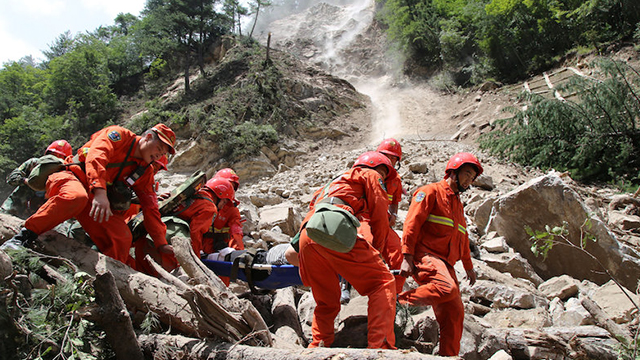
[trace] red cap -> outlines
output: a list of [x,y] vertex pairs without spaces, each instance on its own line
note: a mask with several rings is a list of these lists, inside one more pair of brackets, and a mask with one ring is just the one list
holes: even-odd
[[175,133],[167,126],[163,124],[156,124],[152,129],[158,136],[159,139],[164,143],[169,146],[170,150],[169,149],[170,154],[175,154],[175,148],[174,150],[176,139]]

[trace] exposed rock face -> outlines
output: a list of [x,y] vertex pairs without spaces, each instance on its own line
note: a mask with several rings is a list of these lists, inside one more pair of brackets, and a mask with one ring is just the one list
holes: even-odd
[[600,260],[606,268],[626,286],[632,288],[636,286],[640,272],[640,262],[636,253],[626,246],[618,242],[616,238],[600,220],[590,216],[577,193],[564,183],[562,179],[554,172],[545,176],[534,179],[497,199],[493,205],[491,216],[486,229],[496,231],[507,240],[508,244],[527,259],[541,277],[545,279],[564,274],[568,274],[577,279],[588,279],[600,284],[609,280],[608,276],[602,272],[598,263],[578,249],[557,245],[549,252],[546,260],[533,254],[529,237],[525,231],[526,225],[535,230],[544,231],[545,226],[561,226],[563,221],[567,222],[570,242],[579,248],[581,229],[586,220],[590,220],[592,226],[590,231],[598,241],[586,243],[585,250]]

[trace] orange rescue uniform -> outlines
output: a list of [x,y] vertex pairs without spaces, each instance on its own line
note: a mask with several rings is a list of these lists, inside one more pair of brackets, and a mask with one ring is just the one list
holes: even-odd
[[[358,238],[353,249],[347,253],[341,253],[326,248],[316,243],[307,236],[306,228],[300,233],[300,275],[304,284],[311,287],[317,305],[314,311],[312,330],[313,339],[308,347],[329,346],[334,342],[334,320],[340,310],[340,276],[346,279],[361,295],[369,297],[368,312],[368,348],[395,349],[394,321],[395,317],[395,280],[384,263],[378,251],[362,238]],[[388,201],[381,177],[375,170],[362,167],[354,167],[332,182],[322,197],[315,200],[320,201],[324,198],[336,197],[350,205],[336,205],[344,208],[359,217],[367,211],[370,215],[370,226],[374,238],[382,239],[386,238],[389,228],[387,213]],[[314,214],[312,209],[306,216],[303,225]]]
[[421,187],[415,192],[403,228],[402,253],[413,255],[415,270],[413,276],[420,287],[400,294],[398,300],[402,303],[413,305],[432,305],[440,328],[440,345],[439,355],[444,356],[457,356],[460,349],[460,342],[463,330],[464,310],[457,278],[453,265],[461,259],[466,270],[473,270],[463,206],[458,195],[451,188],[445,179],[441,181]]
[[[397,232],[393,229],[389,229],[386,239],[375,239],[372,235],[368,221],[368,213],[362,216],[361,226],[358,230],[359,234],[381,253],[385,262],[389,265],[390,269],[400,269],[402,263],[403,257],[401,249],[401,241]],[[395,173],[395,176],[386,180],[385,185],[387,189],[387,195],[390,202],[390,209],[397,209],[398,205],[401,200],[402,192],[402,185],[400,175]],[[406,278],[397,274],[395,277],[396,283],[396,294],[402,291]]]
[[[144,172],[131,187],[138,197],[145,220],[145,228],[153,240],[156,248],[167,244],[165,237],[166,227],[161,221],[156,194],[154,190],[154,170],[142,160],[132,156],[133,152],[127,157],[131,144],[135,141],[134,150],[141,139],[129,130],[118,126],[110,126],[93,134],[90,141],[78,150],[79,160],[85,163],[85,171],[79,166],[73,165],[67,170],[51,174],[46,182],[46,194],[47,202],[24,223],[26,228],[38,234],[46,232],[67,219],[75,217],[102,253],[122,262],[128,262],[132,236],[125,220],[125,211],[114,211],[109,220],[98,223],[89,216],[95,188],[107,188],[107,184],[126,178],[139,167],[146,167]],[[115,178],[120,170],[119,166],[107,167],[108,164],[123,164],[126,157],[127,161],[121,172],[119,180]]]
[[224,247],[231,247],[237,250],[244,250],[243,236],[243,232],[240,212],[237,206],[238,202],[233,202],[229,200],[218,211],[218,213],[204,237],[203,243],[204,251],[207,254],[219,251],[222,245],[217,243],[225,242]]
[[[192,248],[195,254],[199,257],[203,248],[203,235],[208,231],[210,226],[218,211],[214,201],[214,197],[212,191],[206,187],[202,187],[189,201],[186,208],[178,213],[176,216],[189,223],[189,228]],[[177,267],[178,263],[174,256],[169,254],[162,254],[163,267],[173,269]]]

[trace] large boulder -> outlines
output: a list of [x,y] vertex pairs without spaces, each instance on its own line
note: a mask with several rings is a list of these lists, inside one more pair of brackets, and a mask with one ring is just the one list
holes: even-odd
[[283,233],[292,237],[296,235],[300,228],[302,220],[302,217],[296,207],[290,203],[284,203],[274,206],[266,206],[259,210],[260,218],[258,225],[259,230],[270,230],[277,226],[281,229]]
[[[507,240],[508,244],[528,260],[538,274],[544,279],[566,274],[578,279],[588,279],[601,285],[610,279],[595,259],[580,250],[582,227],[588,219],[592,225],[589,231],[598,240],[586,242],[584,250],[600,261],[612,275],[629,288],[635,288],[640,272],[640,259],[636,252],[617,241],[614,234],[597,218],[591,217],[587,208],[580,199],[579,195],[566,184],[556,173],[552,172],[544,176],[533,179],[499,198],[493,204],[491,215],[486,231],[496,231]],[[547,258],[535,255],[531,250],[531,243],[525,230],[527,226],[535,230],[544,231],[545,226],[562,226],[563,221],[568,224],[568,239],[575,247],[556,245],[549,252]]]

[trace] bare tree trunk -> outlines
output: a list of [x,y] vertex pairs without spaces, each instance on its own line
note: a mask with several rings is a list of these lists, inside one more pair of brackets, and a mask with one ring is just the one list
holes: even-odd
[[[271,346],[272,340],[268,327],[257,310],[249,301],[238,299],[224,284],[219,277],[204,265],[194,253],[189,239],[182,237],[176,237],[172,239],[176,258],[184,270],[197,285],[193,286],[190,294],[189,301],[193,308],[194,312],[200,316],[201,322],[214,325],[219,320],[213,315],[219,312],[218,304],[223,308],[241,315],[243,321],[237,320],[236,327],[240,328],[244,322],[249,326],[244,332],[245,336],[252,335],[256,340],[250,339],[249,343]],[[224,316],[230,322],[235,320],[228,316]],[[215,301],[206,301],[210,297]]]
[[632,342],[632,336],[623,328],[610,319],[597,303],[590,299],[586,297],[582,297],[581,302],[582,306],[593,316],[597,324],[605,329],[616,339],[622,343],[629,346]]
[[[417,360],[444,359],[443,357],[427,355],[413,351],[370,349],[332,348],[297,349],[282,349],[276,348],[254,347],[243,345],[223,344],[180,336],[170,335],[154,334],[152,335],[139,335],[139,341],[146,354],[172,351],[179,352],[183,356],[179,359],[186,360],[215,359],[219,358],[229,360],[262,360],[266,359],[275,360],[314,360],[337,359],[364,360]],[[448,357],[445,359],[460,359],[455,357]]]
[[249,35],[249,38],[252,38],[252,35],[254,31],[257,21],[260,9],[261,3],[261,1],[260,0],[256,0],[257,3],[256,12],[253,25]]
[[[248,300],[238,299],[232,292],[228,291],[222,282],[199,261],[185,259],[184,241],[189,251],[195,257],[187,239],[176,238],[174,246],[177,258],[189,274],[190,270],[196,286],[182,283],[175,277],[169,285],[156,278],[137,272],[126,265],[94,251],[85,246],[54,231],[50,231],[40,236],[35,246],[46,253],[64,257],[76,264],[78,268],[92,275],[102,272],[110,271],[113,275],[119,292],[127,306],[144,312],[151,311],[157,314],[161,322],[168,325],[174,330],[186,335],[200,338],[216,336],[230,342],[245,342],[256,345],[271,345],[271,336],[266,325],[256,309]],[[171,277],[166,271],[164,276]],[[177,284],[185,284],[178,288]]]
[[184,79],[185,93],[189,94],[190,90],[190,77],[189,73],[190,61],[189,51],[185,54],[184,75]]
[[115,353],[118,360],[144,360],[143,354],[136,337],[131,320],[124,303],[118,292],[113,275],[109,271],[97,274],[94,284],[96,295],[96,302],[100,307],[100,324],[106,333],[106,337]]

